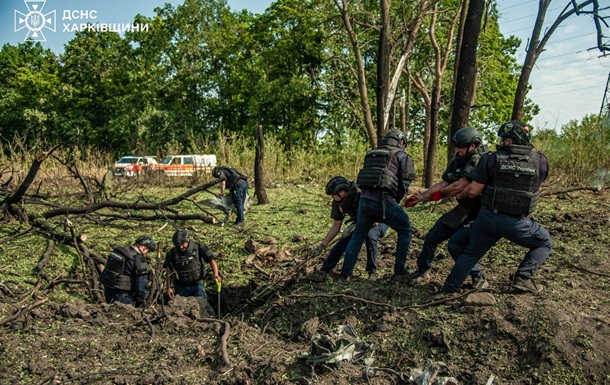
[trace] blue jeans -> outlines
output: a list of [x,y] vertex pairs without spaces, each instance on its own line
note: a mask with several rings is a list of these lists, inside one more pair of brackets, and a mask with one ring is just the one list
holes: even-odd
[[398,237],[395,258],[394,275],[406,274],[406,261],[410,245],[412,234],[412,230],[408,216],[399,204],[394,201],[385,201],[385,214],[382,202],[361,198],[359,204],[356,227],[348,244],[345,253],[344,262],[341,273],[346,276],[351,276],[353,272],[361,247],[369,231],[373,226],[375,222],[384,223],[396,231]]
[[[428,232],[425,237],[423,246],[417,261],[417,267],[419,271],[426,271],[430,269],[435,256],[438,245],[448,239],[448,249],[450,254],[455,261],[468,244],[470,239],[470,226],[462,226],[456,229],[446,225],[439,219],[434,225]],[[474,277],[481,277],[481,268],[478,264],[473,267],[470,275]]]
[[248,187],[248,183],[243,183],[230,190],[231,195],[234,205],[236,209],[236,213],[237,217],[235,223],[244,222],[245,218],[244,211],[244,205],[246,198]]
[[134,293],[132,292],[123,291],[105,288],[104,295],[105,295],[105,299],[108,304],[111,304],[115,302],[119,302],[124,304],[135,305]]
[[205,307],[208,313],[213,317],[215,316],[215,312],[209,303],[207,295],[204,289],[203,284],[201,280],[189,285],[181,283],[177,281],[174,282],[174,290],[175,294],[184,297],[202,297],[205,301]]
[[[366,272],[376,272],[377,267],[378,243],[379,239],[386,235],[388,228],[386,224],[381,223],[370,229],[365,239],[367,252],[367,257]],[[336,245],[332,248],[321,269],[327,273],[331,273],[340,260],[348,245],[353,235],[353,233],[348,236],[339,240]]]
[[514,243],[529,249],[518,268],[516,274],[524,278],[532,278],[536,271],[546,260],[551,252],[552,244],[549,232],[529,217],[522,218],[495,212],[484,206],[479,212],[478,216],[473,225],[470,236],[471,240],[465,250],[458,258],[443,286],[443,290],[447,292],[457,292],[473,267],[498,240],[505,238]]

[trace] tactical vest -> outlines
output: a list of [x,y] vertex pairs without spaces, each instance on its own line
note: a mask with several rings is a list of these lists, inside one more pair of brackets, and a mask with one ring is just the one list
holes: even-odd
[[469,178],[471,173],[480,161],[483,155],[489,152],[487,145],[482,145],[469,152],[462,157],[458,157],[454,158],[449,166],[448,170],[446,170],[442,177],[443,180],[449,183],[455,182],[459,180],[463,177]]
[[205,268],[198,254],[199,252],[199,245],[191,241],[186,251],[186,255],[181,255],[179,248],[174,248],[174,250],[172,266],[177,275],[177,281],[183,284],[190,285],[203,278]]
[[402,172],[400,180],[389,168],[392,159],[396,153],[403,150],[394,146],[381,146],[376,149],[370,151],[366,154],[363,167],[360,171],[357,178],[357,183],[360,188],[364,187],[369,188],[380,188],[388,191],[397,200],[401,199],[406,193],[402,180],[412,180],[416,177],[412,158],[405,153],[406,157],[406,164]]
[[246,181],[247,181],[247,177],[236,170],[237,169],[226,167],[222,167],[221,170],[226,171],[228,171],[228,174],[226,182],[226,186],[230,189],[234,187],[238,180],[242,179]]
[[360,196],[360,190],[354,182],[351,182],[347,194],[343,199],[339,205],[339,207],[342,213],[356,219],[357,214]]
[[[449,170],[443,174],[443,178],[446,182],[451,183],[458,181],[463,177],[469,178],[472,171],[479,163],[483,155],[489,152],[488,147],[484,145],[477,148],[469,152],[463,157],[455,158],[450,165]],[[475,198],[465,198],[458,200],[458,205],[453,208],[445,214],[441,216],[440,221],[444,224],[453,229],[457,229],[463,225],[467,220],[474,220],[480,207],[481,197]]]
[[493,180],[485,188],[482,195],[482,204],[495,211],[513,215],[527,216],[533,212],[537,204],[539,193],[537,186],[539,178],[539,171],[540,153],[532,150],[532,145],[511,145],[499,147],[496,156],[495,174]]
[[106,288],[118,290],[134,291],[134,277],[129,275],[125,275],[125,266],[129,259],[133,259],[135,275],[144,275],[148,273],[148,268],[146,260],[144,256],[136,252],[134,249],[125,247],[116,247],[109,254],[106,266],[104,270],[100,275],[99,280]]

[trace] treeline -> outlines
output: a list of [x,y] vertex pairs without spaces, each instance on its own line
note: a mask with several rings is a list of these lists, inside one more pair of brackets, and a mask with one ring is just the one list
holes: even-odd
[[[278,0],[263,13],[232,12],[224,0],[186,0],[182,5],[157,8],[153,17],[136,16],[134,23],[149,24],[149,31],[128,32],[123,36],[110,32],[78,32],[59,56],[37,44],[4,45],[0,53],[0,134],[7,141],[17,134],[28,142],[41,138],[51,144],[60,143],[118,154],[135,152],[161,155],[169,151],[190,152],[193,144],[217,139],[221,135],[236,133],[250,138],[259,124],[288,150],[296,146],[312,147],[322,139],[341,147],[351,140],[366,140],[368,135],[363,126],[362,98],[358,88],[365,83],[372,107],[376,102],[378,39],[381,21],[379,3],[354,1],[346,11],[330,0]],[[421,2],[409,0],[392,4],[390,22],[393,34],[390,59],[395,66],[402,53],[414,21],[423,18],[397,87],[397,100],[389,118],[390,126],[404,128],[414,141],[422,141],[430,118],[427,101],[434,87],[443,87],[435,118],[443,139],[448,126],[453,70],[454,33],[462,0],[435,1],[435,8],[421,8]],[[512,55],[520,43],[515,37],[503,37],[499,32],[497,11],[492,7],[485,16],[485,23],[479,42],[477,97],[471,116],[471,125],[490,131],[511,115],[512,91],[516,86],[518,66]],[[439,53],[448,59],[445,72],[434,73]],[[357,60],[364,63],[362,79],[357,78]],[[537,112],[535,106],[527,102],[526,115]],[[358,41],[358,59],[349,34]],[[346,31],[344,16],[349,18],[352,31]],[[445,82],[435,82],[439,75]],[[373,120],[377,111],[372,108]]]

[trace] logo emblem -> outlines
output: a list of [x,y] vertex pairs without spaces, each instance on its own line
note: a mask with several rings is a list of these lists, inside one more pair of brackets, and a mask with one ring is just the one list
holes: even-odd
[[28,31],[24,41],[36,41],[45,42],[46,40],[43,31],[45,28],[53,32],[56,32],[56,11],[54,10],[46,14],[43,13],[43,9],[46,3],[46,0],[23,0],[29,13],[25,14],[16,10],[14,16],[14,31],[17,32],[27,27]]

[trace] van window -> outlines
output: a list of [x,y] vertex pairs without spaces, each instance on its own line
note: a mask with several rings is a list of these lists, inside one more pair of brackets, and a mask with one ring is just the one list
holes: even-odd
[[173,158],[170,156],[168,156],[163,159],[161,163],[164,164],[170,164]]
[[172,160],[172,164],[180,164],[180,157],[176,157]]
[[193,164],[193,158],[191,157],[187,157],[183,158],[183,164]]

